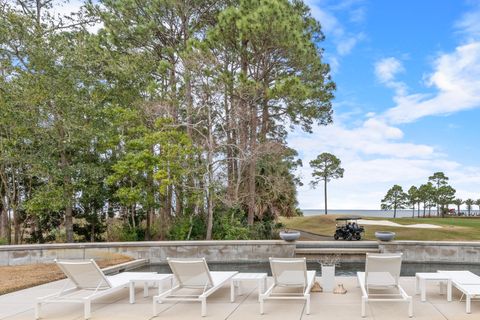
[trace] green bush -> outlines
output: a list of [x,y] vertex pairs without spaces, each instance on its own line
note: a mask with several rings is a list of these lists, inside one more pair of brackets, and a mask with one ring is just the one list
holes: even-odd
[[145,232],[144,228],[138,227],[134,228],[127,224],[121,221],[117,220],[116,222],[110,222],[107,227],[108,241],[111,242],[118,242],[139,241],[144,240]]
[[249,230],[245,222],[245,212],[242,210],[233,208],[228,210],[219,210],[214,213],[213,234],[213,239],[218,240],[249,240]]
[[197,215],[191,215],[187,216],[182,216],[175,219],[172,224],[168,232],[167,239],[170,240],[201,240],[205,239],[205,234],[206,226],[205,222],[203,218]]

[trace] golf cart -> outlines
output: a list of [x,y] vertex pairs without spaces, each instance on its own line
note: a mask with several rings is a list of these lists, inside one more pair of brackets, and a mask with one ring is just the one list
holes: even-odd
[[336,230],[334,235],[334,239],[337,240],[341,239],[350,241],[351,240],[361,240],[362,235],[365,231],[363,227],[359,226],[357,222],[362,217],[353,216],[348,217],[342,217],[336,218]]

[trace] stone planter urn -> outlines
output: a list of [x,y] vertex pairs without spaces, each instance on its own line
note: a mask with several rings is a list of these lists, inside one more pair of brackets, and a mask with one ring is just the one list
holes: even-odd
[[394,232],[382,231],[377,231],[376,233],[375,231],[375,236],[378,240],[383,241],[392,241],[394,238],[396,234]]
[[287,241],[289,242],[298,240],[300,236],[300,232],[298,231],[280,231],[279,234],[280,238],[285,241]]
[[335,285],[335,264],[331,265],[326,265],[322,264],[321,267],[322,284],[323,292],[325,292],[329,293],[333,292]]

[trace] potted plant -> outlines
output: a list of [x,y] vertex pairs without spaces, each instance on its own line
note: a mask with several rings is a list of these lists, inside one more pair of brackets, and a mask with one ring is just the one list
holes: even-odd
[[289,241],[287,242],[298,240],[300,236],[300,232],[298,231],[286,229],[285,229],[279,232],[279,234],[280,238],[285,241]]
[[335,254],[333,255],[326,255],[320,259],[319,259],[318,263],[321,265],[321,269],[322,283],[323,292],[333,292],[335,285],[335,267],[340,260],[340,254]]

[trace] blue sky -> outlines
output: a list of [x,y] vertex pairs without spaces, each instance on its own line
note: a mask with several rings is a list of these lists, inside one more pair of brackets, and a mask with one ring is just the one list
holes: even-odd
[[334,104],[334,124],[327,127],[317,127],[311,135],[296,131],[289,137],[289,145],[298,150],[305,166],[299,172],[305,185],[298,190],[300,208],[323,208],[323,193],[321,189],[314,190],[308,185],[312,173],[307,163],[321,152],[332,152],[341,159],[345,170],[345,177],[329,184],[329,203],[331,208],[344,209],[377,209],[384,194],[394,184],[401,184],[405,189],[425,182],[434,171],[444,171],[461,199],[480,197],[480,2],[452,0],[393,1],[375,0],[308,0],[312,13],[321,23],[326,39],[321,46],[325,48],[324,60],[331,64],[333,80],[338,84]]

